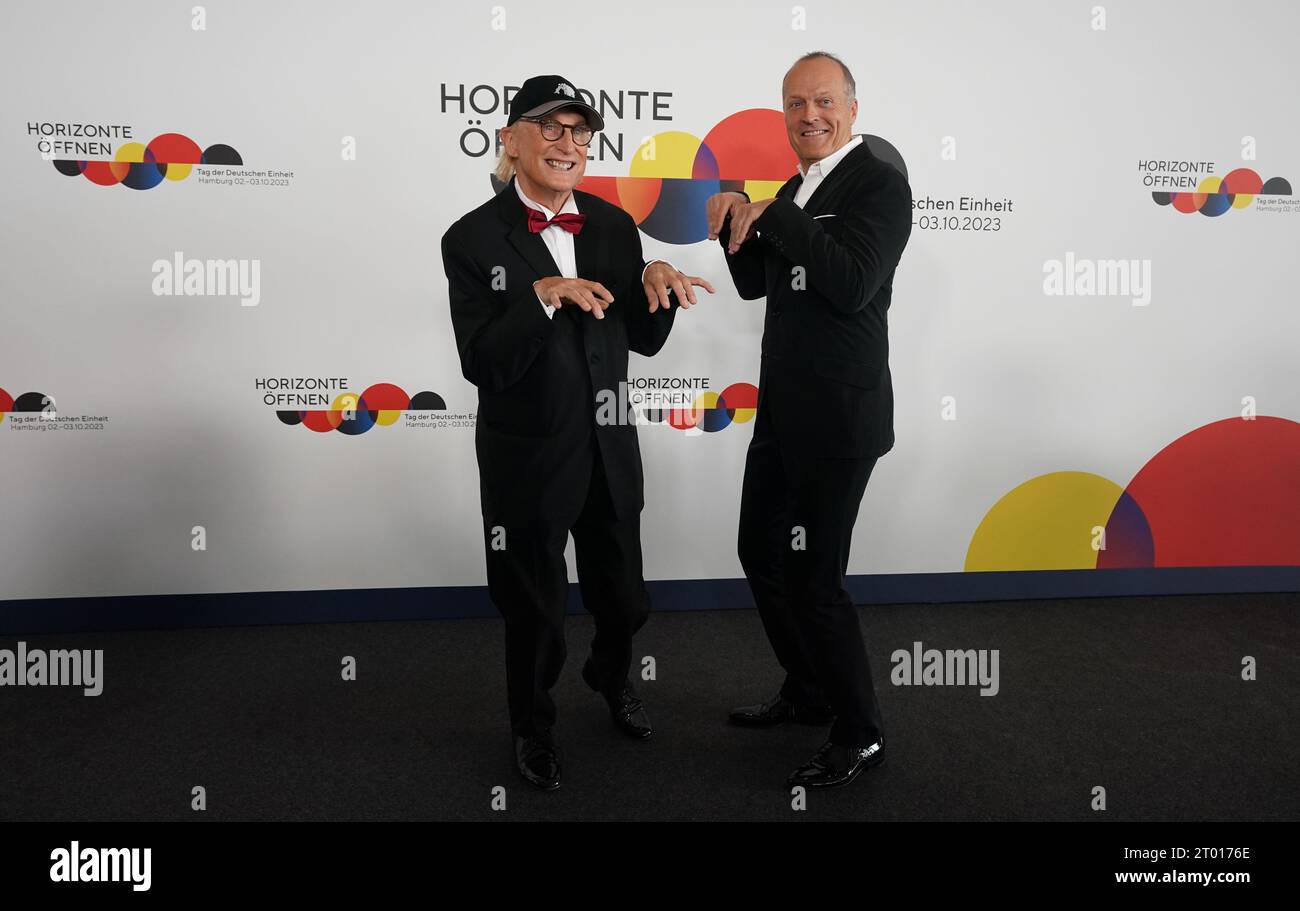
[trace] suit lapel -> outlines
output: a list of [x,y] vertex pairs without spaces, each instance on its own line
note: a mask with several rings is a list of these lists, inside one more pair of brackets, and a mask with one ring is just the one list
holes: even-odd
[[802,208],[810,215],[819,214],[829,198],[833,195],[832,188],[843,183],[859,168],[862,163],[871,157],[864,137],[861,143],[847,154],[831,171],[829,175],[825,176]]
[[[601,231],[596,210],[589,206],[585,206],[583,198],[574,190],[575,204],[581,214],[585,214],[587,219],[579,233],[574,236],[575,265],[578,277],[591,281],[601,281],[601,264],[608,262],[607,250],[603,242],[609,237]],[[591,345],[590,334],[601,331],[601,324],[610,317],[598,321],[575,306],[570,308],[581,326],[585,345],[590,349]],[[616,300],[615,306],[625,306],[624,302]],[[615,288],[609,287],[610,293],[617,293]]]
[[[526,208],[519,199],[513,180],[498,196],[501,203],[500,213],[509,226],[508,239],[511,244],[529,264],[539,278],[561,274],[560,270],[540,234],[535,234],[528,230]],[[600,258],[600,247],[601,233],[595,221],[595,212],[583,212],[581,197],[575,191],[574,200],[580,214],[587,214],[587,221],[580,232],[574,236],[575,264],[578,277],[593,280]]]
[[533,270],[537,278],[559,274],[559,269],[540,235],[528,231],[526,207],[520,199],[513,179],[498,195],[499,213],[508,226],[507,238],[510,243]]
[[[529,265],[537,278],[560,275],[560,269],[540,235],[528,230],[526,208],[520,199],[512,178],[511,183],[498,193],[499,213],[508,226],[507,240]],[[578,277],[593,280],[601,253],[600,241],[601,233],[593,212],[587,212],[587,221],[580,232],[574,236],[575,264]],[[556,316],[563,315],[583,325],[591,321],[578,319],[577,314],[583,312],[576,305],[562,306]],[[582,214],[582,200],[575,190],[574,202]]]
[[599,229],[594,222],[595,216],[594,212],[584,212],[583,201],[575,190],[574,200],[580,214],[585,214],[587,219],[579,233],[573,236],[575,252],[575,264],[578,278],[594,281],[597,272]]

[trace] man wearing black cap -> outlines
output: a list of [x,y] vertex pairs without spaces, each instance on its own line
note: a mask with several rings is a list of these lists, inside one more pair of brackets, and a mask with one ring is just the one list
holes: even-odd
[[560,761],[553,730],[557,710],[550,695],[567,655],[563,627],[568,578],[564,552],[569,533],[573,534],[583,605],[595,617],[595,634],[582,679],[605,698],[617,730],[636,739],[652,735],[650,722],[630,680],[632,637],[647,619],[649,604],[642,573],[639,515],[644,503],[642,469],[634,417],[626,393],[628,350],[650,357],[663,347],[675,319],[674,298],[684,310],[697,302],[692,285],[714,291],[706,280],[682,274],[663,261],[644,262],[638,227],[625,211],[575,187],[584,175],[588,144],[604,124],[599,112],[584,102],[573,83],[554,75],[527,79],[511,102],[497,175],[510,183],[492,199],[459,219],[442,238],[442,254],[449,282],[451,314],[463,373],[480,391],[476,435],[489,593],[505,621],[508,704],[517,765],[525,780],[548,791],[560,784]]

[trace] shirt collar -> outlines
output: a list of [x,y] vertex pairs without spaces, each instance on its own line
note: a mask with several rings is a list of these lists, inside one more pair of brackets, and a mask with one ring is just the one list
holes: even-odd
[[[519,197],[526,206],[540,211],[550,220],[557,214],[526,196],[516,176],[513,182]],[[570,213],[578,213],[575,198],[575,194],[571,192],[559,214]]]
[[815,167],[822,178],[826,177],[837,164],[854,148],[861,143],[863,139],[862,135],[857,135],[842,147],[834,153],[816,162],[806,171],[800,162],[797,167],[801,176],[806,179],[809,174]]

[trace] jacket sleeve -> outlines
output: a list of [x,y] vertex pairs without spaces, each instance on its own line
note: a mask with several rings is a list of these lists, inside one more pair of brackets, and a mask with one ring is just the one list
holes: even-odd
[[654,313],[649,313],[649,304],[645,295],[641,279],[648,261],[644,260],[639,229],[631,217],[626,217],[626,228],[631,231],[627,249],[634,252],[635,260],[628,260],[633,272],[626,284],[625,299],[629,350],[648,357],[656,354],[665,344],[673,325],[679,305],[675,292],[669,291],[670,307],[657,309]]
[[815,219],[788,199],[776,198],[753,224],[763,235],[763,240],[794,265],[805,267],[808,285],[825,297],[835,309],[847,313],[859,312],[875,295],[898,263],[911,231],[911,190],[905,177],[890,166],[854,191],[836,217],[843,221],[839,239],[831,237]]
[[[742,300],[754,300],[766,296],[764,256],[760,238],[752,237],[734,254],[727,253],[727,248],[730,241],[730,217],[729,214],[719,233],[719,241],[736,289]],[[743,193],[748,201],[748,195]]]
[[448,280],[451,317],[463,374],[472,383],[485,391],[501,391],[520,381],[548,339],[553,326],[530,283],[520,288],[494,290],[488,277],[468,253],[468,244],[454,225],[443,237],[441,246],[444,265]]

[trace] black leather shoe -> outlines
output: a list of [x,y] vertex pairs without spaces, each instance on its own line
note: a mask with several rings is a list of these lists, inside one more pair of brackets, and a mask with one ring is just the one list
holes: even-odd
[[542,790],[554,790],[560,787],[560,765],[557,747],[553,737],[549,732],[541,735],[523,736],[515,736],[514,743],[517,769],[529,783]]
[[[653,729],[642,702],[636,694],[630,681],[625,679],[621,688],[613,693],[601,693],[607,704],[614,724],[620,732],[635,739],[644,739],[653,735]],[[589,659],[583,666],[582,677],[589,687],[598,692],[594,666]]]
[[834,787],[850,783],[863,771],[878,765],[884,761],[884,741],[882,736],[875,743],[865,746],[845,745],[826,742],[810,760],[791,774],[787,780],[787,785],[814,788]]
[[810,725],[827,725],[834,721],[835,716],[830,706],[809,706],[797,705],[779,694],[770,701],[756,705],[738,707],[732,710],[729,717],[731,722],[738,725],[764,727],[793,722]]

